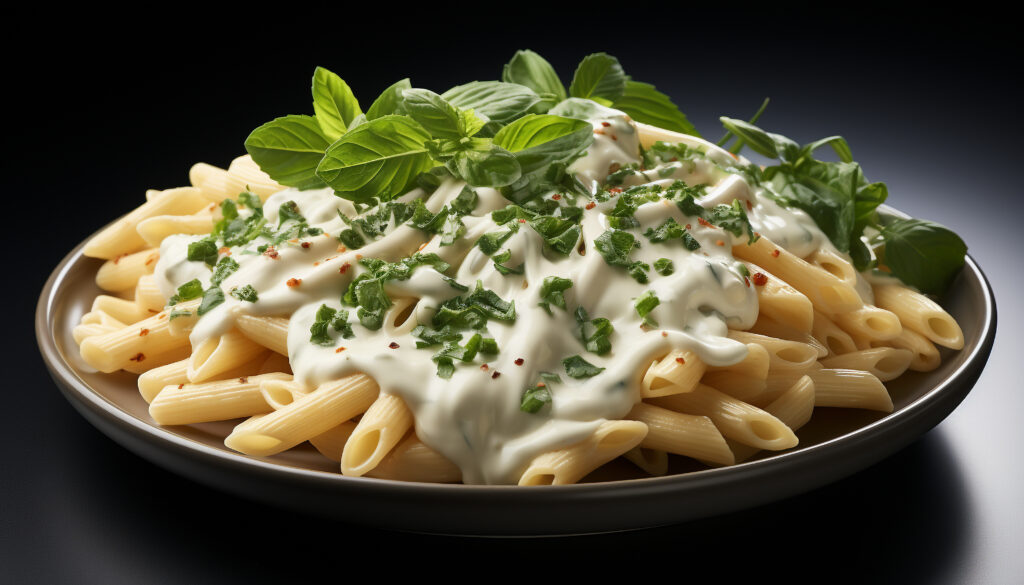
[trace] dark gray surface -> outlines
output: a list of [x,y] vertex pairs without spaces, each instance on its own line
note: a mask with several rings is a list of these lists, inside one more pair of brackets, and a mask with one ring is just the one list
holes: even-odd
[[[665,12],[628,27],[621,19],[553,28],[525,21],[505,31],[470,32],[454,25],[430,27],[422,19],[393,35],[381,33],[373,58],[343,34],[314,35],[310,20],[293,26],[300,41],[270,44],[258,37],[270,27],[227,23],[197,28],[195,19],[161,26],[156,20],[104,30],[73,23],[38,31],[60,58],[17,60],[11,73],[19,83],[14,135],[5,140],[9,209],[26,209],[45,218],[45,239],[34,215],[20,216],[9,254],[17,271],[3,294],[15,324],[5,343],[9,358],[4,424],[0,425],[0,581],[14,583],[225,583],[294,581],[326,570],[337,580],[394,569],[423,580],[432,574],[457,579],[557,571],[577,576],[631,566],[637,560],[710,576],[723,564],[739,578],[771,574],[818,582],[1013,583],[1024,577],[1024,467],[1017,447],[1024,440],[1018,329],[1024,318],[1018,298],[1024,284],[1019,237],[1022,202],[1019,154],[1019,36],[1006,19],[986,11],[898,14],[858,7],[822,23],[801,20],[780,31],[762,24],[766,11],[729,10],[724,19],[699,21]],[[251,504],[162,471],[109,441],[74,412],[48,378],[32,338],[32,310],[47,273],[73,245],[101,224],[140,201],[145,188],[181,185],[188,165],[197,160],[226,165],[248,130],[276,115],[311,111],[305,91],[312,66],[319,62],[340,72],[360,94],[377,92],[401,74],[437,91],[471,77],[492,78],[513,49],[530,46],[549,56],[566,77],[581,54],[600,49],[619,55],[630,74],[671,94],[701,129],[712,129],[717,114],[746,115],[766,94],[774,98],[763,125],[803,141],[838,132],[847,137],[870,179],[888,182],[894,206],[957,229],[997,291],[1001,324],[988,367],[970,396],[945,422],[897,455],[846,480],[805,495],[737,514],[643,532],[553,541],[432,538],[362,529]],[[486,562],[488,573],[462,569],[467,558]],[[337,29],[351,28],[353,19],[338,17]],[[21,57],[32,48],[18,45],[9,54]],[[57,81],[74,90],[49,91]]]

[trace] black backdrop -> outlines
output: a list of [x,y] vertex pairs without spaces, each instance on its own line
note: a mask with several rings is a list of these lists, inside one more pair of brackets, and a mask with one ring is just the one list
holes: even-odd
[[[773,99],[761,125],[804,142],[830,134],[844,134],[870,179],[888,181],[893,203],[907,212],[957,227],[1000,290],[1018,286],[1014,215],[1022,210],[1016,179],[1019,124],[1019,39],[1011,24],[998,14],[954,14],[848,6],[814,7],[783,15],[769,8],[653,6],[633,21],[623,9],[581,16],[582,9],[562,15],[509,6],[437,6],[417,15],[384,3],[358,14],[348,6],[335,15],[310,6],[289,18],[266,12],[259,19],[208,21],[206,8],[147,8],[147,14],[106,14],[98,9],[56,18],[41,11],[7,23],[32,41],[4,41],[7,105],[3,164],[8,220],[6,258],[17,268],[2,288],[15,325],[7,376],[0,482],[0,574],[13,582],[138,583],[215,583],[295,580],[326,569],[342,580],[364,568],[372,575],[406,569],[428,576],[469,578],[549,572],[554,564],[574,575],[642,564],[636,573],[646,578],[657,567],[708,574],[723,566],[739,577],[767,573],[839,582],[982,582],[994,569],[974,566],[979,557],[1003,564],[1002,576],[1020,569],[1019,560],[978,549],[977,539],[1009,536],[996,525],[979,526],[968,491],[984,490],[960,466],[958,414],[902,453],[847,480],[797,498],[742,513],[638,533],[536,541],[433,538],[384,532],[301,516],[234,498],[167,473],[117,447],[75,414],[47,377],[32,338],[31,317],[41,284],[65,252],[111,218],[141,202],[145,189],[185,185],[189,166],[198,160],[224,166],[242,151],[242,141],[253,127],[286,113],[312,113],[308,79],[317,64],[342,75],[366,104],[399,77],[436,91],[474,79],[493,79],[516,48],[531,48],[546,56],[567,82],[580,57],[601,49],[619,57],[627,73],[670,94],[707,136],[718,137],[717,115],[748,116],[766,95]],[[1008,445],[1023,437],[1015,425],[993,426],[989,432]],[[485,562],[483,571],[466,566],[469,559]],[[1020,486],[1020,465],[1008,474]]]

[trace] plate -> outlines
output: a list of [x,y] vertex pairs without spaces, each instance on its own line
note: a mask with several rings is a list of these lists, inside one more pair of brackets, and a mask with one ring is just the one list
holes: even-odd
[[216,423],[162,428],[153,422],[135,384],[135,375],[96,373],[82,361],[70,332],[100,292],[93,280],[101,261],[82,256],[83,243],[64,258],[47,280],[36,309],[36,334],[41,353],[55,382],[76,410],[111,439],[150,461],[203,484],[258,501],[381,528],[433,533],[476,535],[551,535],[618,531],[670,524],[748,508],[805,492],[859,471],[904,447],[944,419],[959,404],[975,384],[990,353],[996,330],[996,308],[990,284],[971,257],[942,304],[962,326],[967,343],[961,352],[943,351],[941,368],[927,373],[911,372],[888,384],[896,408],[891,414],[841,409],[815,409],[814,418],[798,432],[801,446],[730,467],[704,470],[676,460],[671,476],[640,478],[627,462],[612,462],[576,485],[535,487],[442,485],[346,477],[312,449],[297,449],[272,457],[252,457],[229,451],[222,443],[233,423]]

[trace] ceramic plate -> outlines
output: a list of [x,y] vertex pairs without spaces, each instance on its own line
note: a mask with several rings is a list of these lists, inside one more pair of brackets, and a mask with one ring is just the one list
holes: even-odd
[[80,245],[56,267],[40,296],[36,317],[36,333],[41,352],[54,380],[74,407],[96,427],[123,446],[157,464],[202,483],[257,500],[376,527],[440,533],[490,535],[528,535],[603,532],[664,525],[746,508],[801,493],[854,473],[899,450],[941,421],[959,404],[974,385],[988,358],[995,334],[996,310],[990,285],[971,257],[943,304],[962,326],[967,342],[962,352],[943,351],[943,366],[930,373],[911,372],[888,384],[896,409],[890,414],[841,409],[816,409],[811,422],[799,431],[800,447],[727,468],[701,469],[676,460],[671,476],[642,478],[628,463],[612,462],[577,485],[537,487],[438,485],[346,477],[311,448],[298,448],[277,456],[260,458],[235,453],[222,445],[233,423],[216,423],[164,428],[153,423],[132,374],[97,374],[82,361],[70,332],[100,292],[93,280],[101,261],[82,256]]

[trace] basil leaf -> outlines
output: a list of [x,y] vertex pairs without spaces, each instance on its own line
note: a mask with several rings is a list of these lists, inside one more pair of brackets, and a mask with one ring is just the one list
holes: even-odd
[[374,198],[386,201],[405,193],[412,187],[418,175],[430,169],[433,164],[424,145],[430,137],[422,127],[410,118],[396,115],[388,115],[363,124],[344,135],[328,148],[317,169],[317,176],[334,189],[339,196],[358,202],[368,202]]
[[197,311],[197,315],[201,316],[208,312],[217,306],[223,303],[225,299],[223,291],[219,287],[213,286],[206,290],[203,295],[200,305]]
[[351,122],[362,113],[358,102],[349,86],[338,76],[332,72],[322,67],[317,67],[314,73],[312,84],[313,105],[317,120],[324,134],[330,141],[334,141],[346,132]]
[[454,106],[437,94],[425,89],[414,88],[403,91],[402,95],[405,112],[415,120],[433,137],[455,139],[475,135],[484,125],[485,121],[475,116],[472,111],[463,111]]
[[198,241],[189,243],[187,249],[187,259],[190,261],[199,261],[204,262],[212,267],[216,264],[219,252],[215,241],[211,236]]
[[609,106],[623,96],[627,79],[621,66],[616,58],[602,52],[589,55],[583,59],[577,68],[569,88],[569,94],[574,97],[590,99]]
[[587,378],[594,376],[605,370],[605,368],[596,366],[588,362],[578,355],[574,355],[562,360],[564,369],[569,376],[576,379]]
[[566,163],[573,159],[593,142],[593,129],[590,123],[576,119],[553,115],[530,114],[502,128],[494,137],[495,144],[515,154],[524,174],[535,172],[556,163]]
[[322,187],[324,182],[316,175],[317,167],[330,143],[322,131],[317,119],[311,116],[289,115],[271,121],[253,130],[245,141],[244,145],[246,150],[263,171],[280,184],[302,189]]
[[516,156],[504,149],[496,145],[491,145],[488,150],[467,150],[456,153],[446,165],[451,172],[474,187],[502,187],[513,183],[520,178],[522,171]]
[[194,299],[200,297],[203,293],[202,284],[198,279],[194,279],[187,282],[178,287],[176,294],[171,297],[168,302],[169,307],[175,305],[183,301]]
[[582,120],[590,120],[610,117],[619,114],[619,112],[610,108],[588,99],[576,98],[570,97],[558,104],[546,113],[553,115],[557,115]]
[[743,120],[730,118],[722,116],[720,120],[723,126],[730,132],[734,134],[744,143],[748,145],[757,153],[770,158],[777,158],[779,155],[775,142],[769,134],[756,126]]
[[519,50],[503,68],[502,81],[522,85],[531,89],[541,97],[541,106],[545,111],[566,98],[566,91],[553,67],[538,54],[530,50]]
[[927,294],[940,295],[945,292],[964,264],[967,246],[959,236],[944,226],[930,221],[915,219],[898,219],[882,227],[881,234],[885,244],[883,255],[885,265],[903,282]]
[[626,82],[623,95],[614,102],[613,107],[626,113],[635,121],[695,136],[700,136],[696,129],[686,116],[671,100],[668,96],[658,91],[653,85],[630,80]]
[[494,81],[474,82],[454,87],[440,96],[458,108],[473,109],[475,113],[497,123],[507,123],[524,114],[540,101],[540,97],[531,89],[523,85]]
[[372,103],[365,116],[368,121],[377,119],[387,115],[405,113],[403,102],[403,92],[411,88],[411,84],[408,78],[399,81],[390,86],[382,92],[380,96]]

